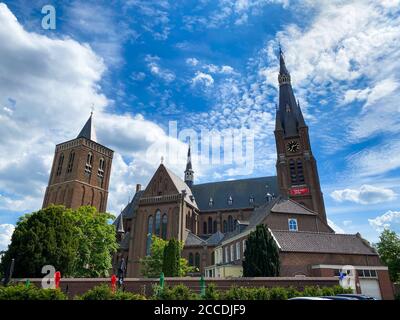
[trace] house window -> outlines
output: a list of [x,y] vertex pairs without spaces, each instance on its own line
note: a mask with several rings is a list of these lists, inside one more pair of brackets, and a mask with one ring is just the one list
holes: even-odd
[[254,204],[254,197],[252,196],[250,196],[249,200],[249,204],[252,205]]
[[228,201],[228,205],[232,205],[233,203],[233,201],[232,196],[229,196]]
[[188,262],[190,266],[193,266],[194,262],[193,255],[193,253],[189,253],[189,258]]
[[230,260],[231,262],[234,261],[234,245],[232,245],[234,244],[230,245]]
[[228,258],[228,249],[227,245],[224,249],[224,254],[225,252],[224,256],[225,260],[224,258],[225,263],[228,263],[229,259]]
[[236,260],[239,260],[240,258],[240,242],[236,242]]
[[87,158],[87,160],[85,166],[85,172],[87,173],[91,173],[92,169],[93,158],[93,154],[92,153],[88,153]]
[[167,237],[167,223],[168,221],[167,214],[164,214],[162,218],[162,239],[164,239],[164,241]]
[[62,170],[63,163],[64,159],[64,154],[62,153],[59,158],[58,165],[56,173],[57,177],[58,176],[61,174]]
[[104,158],[101,158],[99,162],[98,175],[99,177],[103,177],[104,176],[104,172],[105,162]]
[[242,249],[243,255],[244,257],[244,253],[246,249],[246,240],[243,240],[242,243]]
[[214,202],[213,198],[211,197],[210,196],[209,203],[209,207],[212,207]]
[[289,231],[298,231],[298,228],[297,219],[289,219],[288,222],[289,227]]
[[71,152],[69,156],[68,164],[67,169],[67,173],[68,173],[72,172],[74,161],[75,156],[75,152]]

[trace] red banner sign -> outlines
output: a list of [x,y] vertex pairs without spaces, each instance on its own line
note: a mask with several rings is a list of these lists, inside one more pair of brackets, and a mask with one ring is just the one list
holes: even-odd
[[305,195],[309,194],[309,188],[307,187],[294,187],[289,190],[290,195],[294,196],[299,195]]

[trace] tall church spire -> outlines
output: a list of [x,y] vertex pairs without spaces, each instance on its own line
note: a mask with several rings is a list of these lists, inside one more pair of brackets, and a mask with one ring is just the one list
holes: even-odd
[[97,142],[97,139],[95,129],[93,123],[93,113],[92,111],[89,118],[80,132],[77,137],[77,138],[81,138],[81,137]]
[[186,169],[184,173],[184,180],[186,184],[190,187],[192,187],[194,180],[194,171],[192,170],[191,155],[191,150],[190,141],[189,141],[187,157],[187,160]]
[[280,68],[278,77],[279,87],[279,107],[276,114],[276,130],[283,129],[285,136],[286,137],[298,136],[298,127],[304,127],[305,125],[304,119],[299,105],[296,101],[291,84],[291,78],[286,66],[283,53],[281,49],[279,49],[279,56]]

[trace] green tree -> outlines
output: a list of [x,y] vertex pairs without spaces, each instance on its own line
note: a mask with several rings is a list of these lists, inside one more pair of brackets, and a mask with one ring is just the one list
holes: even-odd
[[170,277],[175,277],[179,276],[180,263],[181,255],[180,257],[181,252],[180,245],[179,241],[175,240],[176,239],[171,239],[168,243],[168,244],[164,249],[163,265],[162,269],[165,276]]
[[64,275],[73,275],[74,262],[77,256],[78,242],[78,238],[75,236],[78,230],[72,218],[72,212],[61,206],[51,206],[51,207],[26,215],[20,218],[13,233],[9,247],[2,260],[2,269],[8,268],[12,259],[15,258],[15,263],[13,277],[42,277],[41,270],[44,265],[53,265]]
[[[152,238],[152,242],[150,252],[151,254],[141,259],[141,272],[143,276],[151,278],[158,278],[163,271],[164,257],[164,250],[169,242],[153,235]],[[179,269],[178,276],[184,276],[188,273],[194,271],[194,268],[188,265],[188,261],[184,258],[180,257],[179,262]],[[179,245],[179,257],[180,255],[184,244],[176,240],[175,240]]]
[[77,255],[74,266],[74,276],[79,277],[100,277],[109,275],[109,271],[112,267],[112,254],[116,252],[117,248],[117,244],[115,234],[115,226],[107,222],[115,217],[108,213],[99,213],[95,207],[87,206],[83,206],[73,212],[73,218],[78,230],[77,236],[79,240]]
[[400,281],[400,237],[393,231],[386,229],[380,234],[380,240],[376,246],[378,253],[383,263],[388,266],[391,281],[394,282]]
[[112,217],[106,213],[98,213],[95,208],[85,207],[75,210],[67,209],[63,206],[51,206],[47,208],[21,217],[12,236],[11,243],[2,261],[2,270],[9,266],[11,259],[15,259],[14,277],[42,277],[41,270],[44,265],[52,265],[64,276],[78,276],[76,277],[106,275],[111,266],[111,254],[116,251],[115,228],[107,222]]
[[151,254],[141,259],[141,265],[142,269],[141,272],[145,277],[154,278],[159,277],[162,271],[164,254],[164,248],[169,242],[153,235],[152,240],[150,251]]
[[261,224],[257,225],[256,230],[250,233],[246,243],[246,249],[244,254],[243,267],[243,276],[248,277],[270,277],[279,276],[280,265],[279,256],[279,250],[271,234],[268,230],[265,225]]

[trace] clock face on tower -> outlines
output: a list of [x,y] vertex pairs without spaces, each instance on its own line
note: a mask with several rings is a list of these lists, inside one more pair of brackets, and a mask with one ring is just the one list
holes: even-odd
[[300,148],[300,145],[298,141],[293,140],[291,141],[287,144],[287,149],[288,151],[293,153],[297,152]]

